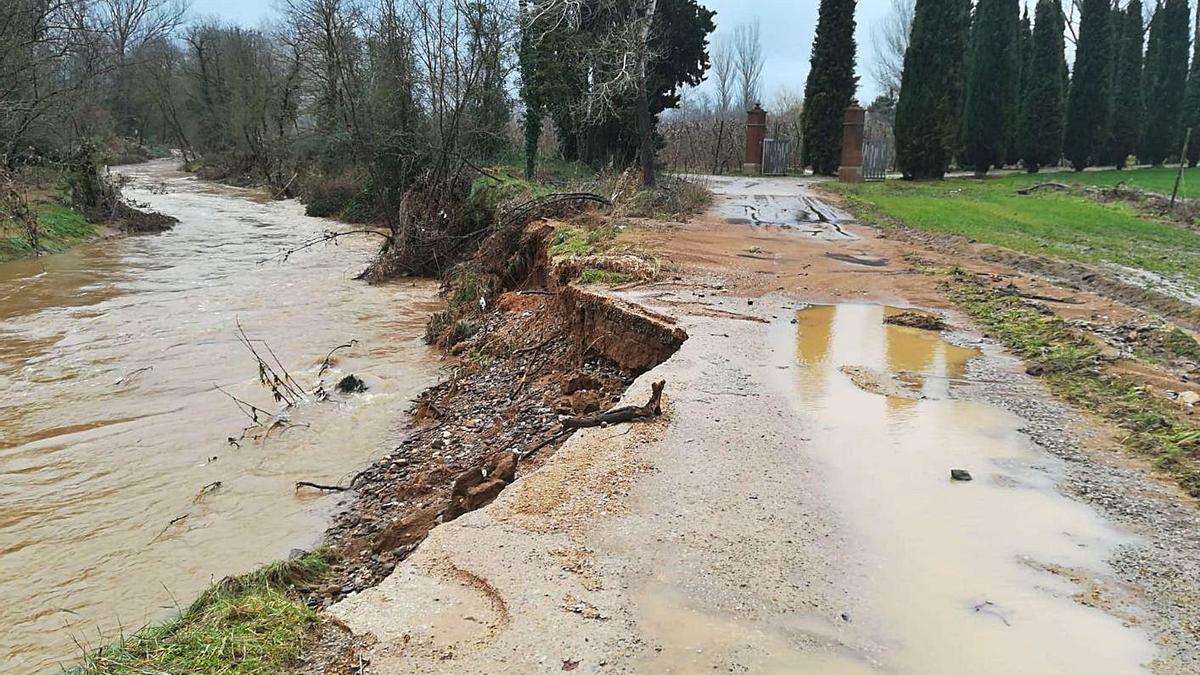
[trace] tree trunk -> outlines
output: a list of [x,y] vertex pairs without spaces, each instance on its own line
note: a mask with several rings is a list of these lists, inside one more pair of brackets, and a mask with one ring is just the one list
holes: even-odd
[[652,187],[655,183],[655,161],[652,117],[650,113],[646,87],[646,77],[639,78],[637,99],[639,132],[641,137],[640,157],[642,170],[642,182],[645,187]]

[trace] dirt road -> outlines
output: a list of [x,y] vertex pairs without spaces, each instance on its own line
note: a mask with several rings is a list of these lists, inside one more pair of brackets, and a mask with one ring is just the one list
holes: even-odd
[[[625,398],[641,404],[654,380],[667,380],[666,414],[656,422],[591,429],[576,435],[539,470],[517,482],[489,506],[440,527],[381,585],[341,601],[330,611],[371,642],[372,672],[578,672],[1060,673],[1192,672],[1200,666],[1197,609],[1200,556],[1195,505],[1114,450],[1109,429],[1069,411],[950,307],[933,281],[904,261],[933,254],[852,224],[838,224],[849,236],[815,236],[790,223],[730,222],[729,205],[806,188],[793,182],[768,187],[730,182],[710,217],[685,225],[646,225],[632,235],[681,266],[676,279],[626,290],[621,295],[675,321],[690,337],[673,357],[640,377]],[[883,303],[939,311],[953,328],[945,334],[883,324],[890,310]],[[966,469],[974,480],[951,481],[950,469]]]

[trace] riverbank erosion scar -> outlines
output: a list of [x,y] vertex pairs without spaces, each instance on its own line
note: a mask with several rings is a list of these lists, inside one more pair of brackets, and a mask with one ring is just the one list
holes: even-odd
[[[376,585],[413,551],[434,527],[488,504],[508,486],[534,470],[582,425],[571,421],[597,419],[616,406],[635,377],[670,357],[688,337],[673,321],[616,298],[567,285],[559,290],[509,291],[499,295],[492,311],[479,318],[475,333],[455,344],[455,351],[463,357],[444,382],[424,392],[416,402],[408,434],[400,445],[351,480],[354,497],[327,532],[326,540],[337,558],[330,579],[308,599],[313,606],[327,606],[344,596]],[[653,417],[654,404],[647,414],[629,417],[636,422]]]

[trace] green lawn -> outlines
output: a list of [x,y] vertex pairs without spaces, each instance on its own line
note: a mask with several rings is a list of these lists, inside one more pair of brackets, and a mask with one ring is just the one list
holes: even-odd
[[[1080,182],[1109,185],[1124,180],[1149,187],[1167,180],[1168,169],[1137,170],[1008,176],[982,180],[958,179],[933,182],[893,181],[855,185],[829,183],[824,186],[843,195],[862,220],[884,226],[899,224],[929,232],[953,234],[1027,253],[1083,262],[1105,262],[1146,270],[1200,289],[1200,232],[1153,220],[1125,204],[1097,202],[1083,196],[1043,190],[1031,195],[1016,195],[1016,188],[1037,181]],[[1200,186],[1200,168],[1193,178]]]

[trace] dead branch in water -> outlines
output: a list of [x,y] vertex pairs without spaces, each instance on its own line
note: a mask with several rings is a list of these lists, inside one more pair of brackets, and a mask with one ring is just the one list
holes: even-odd
[[262,409],[236,397],[218,385],[213,384],[216,389],[235,402],[241,412],[257,425],[262,423],[258,417],[260,413],[269,418],[274,417],[274,415]]
[[186,513],[171,519],[149,543],[153,543],[160,538],[175,524],[189,517],[190,514]]
[[652,418],[661,414],[661,397],[665,384],[665,380],[661,380],[652,384],[652,394],[647,403],[642,406],[627,406],[613,409],[597,415],[580,417],[566,418],[561,421],[563,428],[572,430],[586,427],[603,426]]
[[[251,354],[257,363],[259,381],[270,390],[276,403],[284,403],[289,407],[297,404],[309,395],[308,391],[293,378],[267,343],[261,340],[251,340],[238,320],[236,335],[239,341]],[[274,363],[265,359],[254,346],[256,342],[263,345]]]
[[223,483],[219,480],[208,484],[202,487],[194,498],[193,500],[193,504],[197,503],[206,495],[222,487]]
[[369,234],[379,236],[390,240],[389,234],[379,230],[363,228],[344,231],[325,230],[321,234],[304,241],[295,246],[281,251],[267,258],[259,260],[257,264],[262,264],[277,259],[281,264],[288,261],[291,255],[324,243],[334,242],[335,246],[341,237],[360,234]]
[[153,369],[153,366],[146,366],[131,371],[125,375],[117,379],[114,383],[114,385],[119,385],[130,382],[136,377],[141,374],[149,371]]
[[345,491],[350,488],[334,485],[328,485],[316,483],[308,481],[297,481],[295,484],[295,489],[298,490],[303,487],[307,487],[323,491]]
[[357,339],[352,339],[350,342],[339,345],[330,350],[323,361],[318,373],[318,377],[322,376],[331,365],[331,360],[333,356],[337,351],[354,347],[357,343]]

